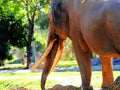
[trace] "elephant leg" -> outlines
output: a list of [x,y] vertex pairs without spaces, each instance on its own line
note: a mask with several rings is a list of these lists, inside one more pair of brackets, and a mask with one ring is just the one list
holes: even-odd
[[83,90],[92,90],[94,89],[90,86],[91,76],[91,71],[92,73],[91,69],[92,71],[91,66],[91,61],[90,60],[91,56],[91,52],[92,51],[88,50],[85,52],[81,51],[80,47],[78,46],[80,45],[74,45],[73,43],[73,46],[75,54],[77,61],[77,62],[79,66],[80,71],[82,80],[82,86]]
[[102,65],[102,76],[103,80],[102,84],[102,88],[107,88],[108,86],[109,85],[114,81],[113,74],[112,62],[112,58],[106,57],[104,57],[100,56]]

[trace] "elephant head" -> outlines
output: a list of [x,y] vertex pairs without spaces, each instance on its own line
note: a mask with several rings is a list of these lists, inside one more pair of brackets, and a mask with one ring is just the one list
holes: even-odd
[[[55,62],[56,61],[57,61],[56,59],[61,56],[60,55],[59,53],[62,53],[63,45],[63,44],[65,40],[68,36],[69,30],[68,20],[68,16],[65,10],[61,8],[61,2],[58,0],[53,0],[52,3],[51,8],[51,12],[48,16],[48,18],[50,26],[49,32],[48,36],[47,47],[46,51],[40,60],[38,61],[41,61],[34,65],[34,66],[31,70],[31,71],[35,71],[33,70],[38,67],[41,63],[42,62],[43,62],[46,57],[50,57],[50,52],[52,55],[51,56],[55,58],[55,56],[56,56]],[[53,52],[55,54],[52,54]],[[57,54],[57,57],[56,55]]]
[[[48,48],[49,46],[51,42],[51,41],[55,40],[54,44],[53,44],[52,48],[49,53],[46,57],[45,62],[44,60],[44,65],[41,81],[41,88],[44,89],[45,89],[45,85],[46,79],[49,73],[53,70],[55,66],[58,62],[61,56],[63,48],[63,44],[66,38],[68,37],[70,38],[75,45],[74,44],[74,48],[76,47],[74,41],[75,37],[74,40],[72,37],[74,37],[74,36],[70,37],[71,36],[70,33],[69,18],[66,8],[67,3],[62,0],[53,0],[52,3],[51,8],[51,12],[48,17],[50,25],[50,28],[48,38]],[[87,60],[88,59],[90,58],[90,54],[89,49],[85,43],[81,35],[80,33],[80,37],[81,37],[78,42],[82,43],[80,45],[80,49],[82,52],[86,52],[88,54],[84,55],[87,56]],[[90,60],[87,61],[83,63],[86,63],[87,62],[89,67],[91,65]],[[89,72],[91,68],[87,69],[87,68],[80,71],[82,71],[86,70],[85,72],[86,74],[86,71]],[[78,56],[78,51],[77,53],[75,48],[75,50],[76,56]],[[90,77],[91,73],[90,73],[86,76]],[[84,74],[81,76],[84,78],[85,77]],[[83,80],[83,83],[87,83],[85,82],[87,81]],[[78,63],[80,66],[78,67],[80,67],[82,66]],[[88,77],[87,79],[89,79]],[[91,88],[90,86],[89,88]]]
[[35,67],[36,69],[44,60],[44,65],[41,81],[41,88],[44,89],[45,87],[45,85],[46,79],[48,75],[54,68],[58,62],[61,56],[63,50],[64,44],[65,39],[68,37],[69,31],[68,16],[68,15],[65,10],[61,7],[62,5],[61,0],[53,0],[52,3],[51,8],[51,12],[48,16],[50,27],[49,33],[48,36],[47,47],[46,51],[42,57],[31,69],[31,71],[34,71]]
[[44,64],[44,67],[42,75],[41,83],[41,87],[42,89],[46,88],[44,86],[46,81],[47,75],[48,77],[49,72],[53,70],[55,66],[58,62],[61,56],[63,48],[63,45],[65,40],[68,36],[67,33],[69,29],[68,23],[67,20],[68,22],[68,17],[66,11],[64,11],[61,7],[61,2],[56,1],[55,0],[52,4],[51,8],[52,10],[50,14],[48,16],[50,27],[48,38],[48,46],[50,45],[51,41],[55,40],[53,45],[49,53],[46,57]]

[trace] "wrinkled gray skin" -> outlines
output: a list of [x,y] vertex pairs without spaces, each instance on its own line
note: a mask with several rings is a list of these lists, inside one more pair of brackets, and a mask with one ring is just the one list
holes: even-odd
[[45,82],[51,67],[53,64],[54,59],[58,49],[59,44],[61,44],[68,37],[71,39],[73,46],[74,51],[80,70],[82,80],[82,84],[83,90],[92,90],[90,83],[91,79],[91,63],[90,59],[91,55],[91,51],[96,53],[100,56],[102,65],[102,72],[103,80],[102,87],[108,87],[108,85],[112,83],[114,79],[113,77],[112,66],[112,58],[116,57],[114,58],[120,57],[120,0],[81,0],[52,0],[52,6],[50,16],[49,18],[50,22],[50,27],[48,39],[48,44],[49,46],[49,42],[55,38],[57,39],[54,44],[54,45],[51,51],[47,57],[45,61],[45,63],[42,75],[41,84],[41,88],[45,90]]

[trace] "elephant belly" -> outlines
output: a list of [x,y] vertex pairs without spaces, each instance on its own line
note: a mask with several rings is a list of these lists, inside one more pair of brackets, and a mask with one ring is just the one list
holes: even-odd
[[120,57],[120,47],[119,49],[120,45],[120,38],[116,38],[116,40],[112,40],[109,36],[109,35],[106,34],[105,30],[101,29],[102,30],[98,29],[93,30],[95,29],[92,30],[88,32],[83,33],[83,34],[85,41],[90,49],[94,52],[98,54],[99,55],[104,55],[108,57]]
[[[90,11],[85,14],[87,15],[82,18],[82,25],[81,29],[83,36],[83,37],[85,40],[85,41],[91,50],[95,52],[100,55],[104,55],[110,57],[108,56],[113,57],[120,57],[120,19],[117,18],[120,18],[120,11],[119,13],[120,8],[120,4],[118,4],[117,2],[118,6],[116,4],[115,6],[116,2],[113,3],[111,3],[107,6],[103,8],[96,10],[88,10]],[[89,12],[94,12],[94,14],[90,15],[92,14]]]
[[103,39],[103,42],[95,41],[87,42],[88,45],[91,50],[99,55],[105,56],[108,57],[117,57],[115,58],[120,57],[120,51],[117,49],[115,47],[113,43],[114,42],[109,42]]
[[[117,29],[113,28],[114,30],[111,30],[111,33],[110,30],[110,29],[106,27],[106,29],[104,26],[94,23],[89,23],[87,24],[86,22],[85,26],[86,24],[87,26],[86,25],[82,30],[83,37],[86,43],[91,50],[100,55],[104,55],[110,57],[108,56],[113,57],[120,57],[120,36],[119,38],[120,34],[119,33],[115,34],[112,33],[115,32],[115,31]],[[107,33],[108,31],[106,30],[109,30],[109,33]]]

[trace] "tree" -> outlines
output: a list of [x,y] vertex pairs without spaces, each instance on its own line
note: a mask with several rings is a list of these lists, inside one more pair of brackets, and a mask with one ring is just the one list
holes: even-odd
[[48,14],[44,12],[41,12],[39,15],[38,20],[37,18],[36,23],[39,27],[40,26],[41,31],[42,30],[44,30],[48,29],[49,25],[48,18]]
[[[8,36],[6,35],[7,33],[6,33],[6,29],[7,27],[4,26],[3,25],[1,25],[1,20],[0,20],[0,33],[1,35],[0,35],[0,42],[2,42],[2,43],[0,43],[0,66],[4,65],[4,61],[5,59],[8,59],[9,56],[10,56],[9,51],[10,50],[10,44],[8,43]],[[3,21],[3,20],[2,20]],[[3,23],[3,22],[2,23]]]
[[51,0],[20,0],[23,2],[23,6],[25,7],[23,7],[26,11],[26,15],[28,23],[28,38],[26,44],[27,42],[27,47],[26,45],[27,49],[27,64],[26,68],[29,68],[30,62],[31,64],[32,56],[32,46],[31,45],[33,40],[34,30],[34,26],[36,17],[38,17],[38,13],[41,9],[42,11],[44,7],[46,9],[45,12],[47,9],[48,5],[50,1]]
[[9,60],[12,59],[12,54],[10,53],[11,45],[14,46],[21,48],[25,46],[26,46],[25,40],[26,36],[26,32],[23,25],[22,24],[22,18],[18,17],[17,18],[15,12],[12,11],[11,8],[6,10],[7,7],[10,2],[0,2],[0,35],[1,33],[0,38],[0,42],[3,42],[1,43],[0,44],[0,66],[3,65],[4,65],[4,60],[7,59]]
[[[3,42],[1,43],[0,44],[0,54],[1,52],[0,57],[1,62],[2,64],[3,62],[3,60],[7,59],[11,59],[10,56],[11,58],[11,54],[9,52],[11,44],[13,46],[15,46],[21,48],[25,46],[26,46],[26,45],[23,39],[25,38],[26,34],[24,34],[25,32],[23,29],[22,25],[21,24],[20,20],[15,20],[15,19],[12,15],[8,16],[4,16],[3,13],[1,16],[0,14],[1,19],[0,17],[0,35],[1,33],[0,38],[0,42]],[[1,65],[2,65],[1,63],[0,66]]]
[[[10,43],[15,46],[20,47],[24,47],[22,46],[26,45],[27,55],[27,67],[25,68],[28,68],[30,63],[31,63],[32,57],[32,45],[31,45],[33,40],[35,39],[33,38],[34,32],[34,27],[35,21],[39,15],[37,15],[41,13],[39,12],[48,12],[49,9],[48,8],[50,0],[1,0],[0,3],[0,10],[1,8],[3,12],[4,10],[4,14],[7,15],[11,15],[11,18],[12,20],[14,16],[15,20],[17,17],[17,21],[11,25],[10,24],[11,28],[9,31],[9,35],[11,36],[10,39]],[[20,33],[20,35],[16,34],[13,35],[13,32],[18,33]],[[21,27],[21,31],[17,31],[16,29],[20,29]],[[19,27],[16,25],[14,24],[18,24],[20,25]],[[25,26],[24,28],[22,27]],[[22,32],[23,29],[23,34]],[[19,17],[19,21],[18,19]],[[25,28],[26,26],[26,30]],[[18,36],[20,37],[17,37]],[[21,42],[22,41],[24,42]]]

